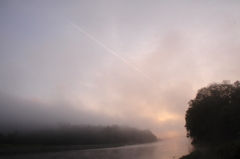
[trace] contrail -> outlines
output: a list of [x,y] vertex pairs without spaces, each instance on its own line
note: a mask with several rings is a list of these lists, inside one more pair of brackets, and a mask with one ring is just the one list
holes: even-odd
[[113,54],[124,62],[137,71],[143,75],[147,78],[154,82],[156,84],[161,87],[159,83],[154,80],[154,79],[150,77],[140,70],[131,64],[123,58],[113,51],[106,46],[104,45],[96,39],[83,30],[79,27],[70,21],[68,19],[68,22],[74,26],[79,30],[85,34],[100,45]]

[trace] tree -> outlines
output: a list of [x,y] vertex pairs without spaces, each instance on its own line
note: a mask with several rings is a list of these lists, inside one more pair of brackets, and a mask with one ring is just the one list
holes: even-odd
[[193,100],[190,100],[188,109],[185,116],[186,124],[185,126],[187,131],[187,137],[193,139],[193,142],[199,143],[201,141],[211,143],[220,143],[228,140],[235,139],[239,138],[240,126],[240,82],[238,81],[232,84],[228,81],[224,81],[221,83],[213,83],[206,87],[199,89],[196,96]]

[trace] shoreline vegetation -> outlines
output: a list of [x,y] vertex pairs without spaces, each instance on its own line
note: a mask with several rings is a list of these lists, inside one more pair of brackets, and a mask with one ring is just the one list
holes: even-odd
[[240,157],[240,95],[240,82],[238,81],[231,83],[225,80],[221,83],[215,83],[211,84],[206,87],[199,89],[195,98],[189,102],[189,107],[186,113],[185,119],[186,121],[187,137],[192,139],[192,144],[195,149],[193,152],[188,155],[182,157],[179,159],[239,159]]
[[77,150],[83,150],[94,149],[111,148],[124,146],[131,145],[135,145],[133,144],[102,144],[100,145],[58,145],[54,146],[38,145],[0,145],[0,155],[4,155],[21,154],[37,153],[50,152],[66,151]]
[[149,130],[142,130],[126,126],[120,126],[116,125],[108,126],[77,125],[63,124],[55,128],[47,129],[28,132],[13,132],[5,134],[0,133],[0,155],[20,154],[33,153],[52,152],[57,151],[80,150],[93,149],[108,148],[139,144],[154,142],[160,140]]
[[181,157],[180,159],[239,159],[240,157],[240,140],[233,140],[217,145],[196,145],[192,145],[195,146],[195,150],[189,154]]

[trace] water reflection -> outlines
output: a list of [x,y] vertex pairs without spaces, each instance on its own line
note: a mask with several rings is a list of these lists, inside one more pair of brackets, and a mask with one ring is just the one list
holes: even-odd
[[31,158],[38,159],[55,159],[53,158],[62,159],[169,159],[178,158],[186,154],[188,154],[190,149],[191,149],[190,142],[189,140],[185,138],[180,138],[182,139],[171,140],[167,140],[148,144],[134,145],[115,148],[98,149],[92,150],[84,150],[64,151],[60,152],[42,153],[31,154],[17,155],[1,156],[7,159],[33,159]]

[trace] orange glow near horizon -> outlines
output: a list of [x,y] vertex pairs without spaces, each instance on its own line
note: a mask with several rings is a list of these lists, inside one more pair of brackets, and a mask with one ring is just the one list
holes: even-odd
[[160,114],[160,116],[159,114],[157,118],[158,120],[158,121],[162,122],[168,120],[176,120],[176,118],[179,118],[167,112],[164,112]]

